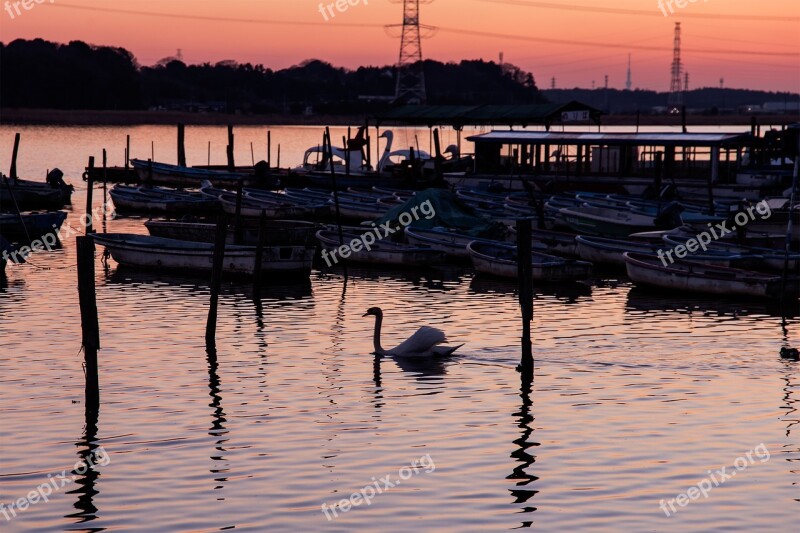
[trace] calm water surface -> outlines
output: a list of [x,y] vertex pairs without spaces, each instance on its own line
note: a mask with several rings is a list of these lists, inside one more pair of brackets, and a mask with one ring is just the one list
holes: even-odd
[[[625,279],[601,274],[590,286],[538,290],[534,326],[535,380],[527,389],[514,369],[519,359],[519,313],[513,285],[485,280],[453,267],[410,272],[354,270],[346,287],[340,274],[314,272],[311,281],[268,286],[257,300],[250,285],[226,281],[221,299],[216,357],[207,355],[203,340],[209,293],[207,280],[136,272],[97,262],[97,294],[101,331],[100,374],[102,406],[97,420],[85,420],[74,241],[60,251],[33,255],[30,265],[9,268],[10,283],[0,294],[0,502],[7,505],[66,470],[68,476],[91,447],[103,446],[108,460],[7,522],[0,511],[1,531],[411,531],[503,531],[513,529],[619,531],[793,530],[800,515],[799,364],[779,360],[780,347],[800,345],[799,321],[789,318],[784,331],[780,319],[758,303],[657,296],[633,288]],[[174,128],[94,128],[4,127],[0,129],[0,153],[6,162],[15,130],[24,133],[19,166],[22,175],[37,177],[57,165],[76,186],[75,207],[85,204],[85,185],[78,177],[87,157],[109,148],[110,164],[121,164],[125,134],[133,134],[133,154],[149,155],[151,139],[158,159],[174,161]],[[389,346],[425,323],[443,328],[453,342],[466,343],[459,356],[434,365],[415,366],[371,356],[372,320],[361,315],[374,304],[385,309],[384,344]],[[770,452],[719,486],[669,517],[658,506],[691,487],[761,444]],[[397,482],[401,467],[428,455],[432,465],[329,522],[321,510],[386,476]],[[284,164],[298,164],[303,150],[321,138],[320,128],[273,128],[273,142],[282,142]],[[209,138],[222,163],[223,128],[187,128],[189,163],[204,163]],[[249,162],[249,141],[263,152],[266,128],[237,128],[238,161]],[[120,218],[106,223],[107,230],[146,233],[140,219]]]

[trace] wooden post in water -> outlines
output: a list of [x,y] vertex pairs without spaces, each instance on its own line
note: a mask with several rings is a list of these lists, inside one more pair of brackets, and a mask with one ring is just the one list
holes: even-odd
[[185,137],[185,125],[179,122],[178,126],[177,141],[177,152],[178,166],[186,167]]
[[86,209],[85,213],[86,215],[86,225],[85,232],[87,235],[93,233],[92,207],[93,199],[93,187],[94,183],[93,179],[94,173],[94,167],[95,161],[94,156],[90,156],[89,160],[87,178],[87,186]]
[[440,140],[439,129],[437,128],[433,130],[434,151],[435,155],[434,164],[434,171],[435,175],[434,179],[435,183],[439,184],[443,181],[442,162],[442,157]]
[[126,135],[126,139],[125,160],[125,166],[126,172],[129,168],[130,164],[130,135]]
[[148,168],[147,179],[145,185],[148,187],[152,187],[153,179],[153,161],[152,159],[148,159]]
[[278,144],[277,149],[277,163],[276,168],[280,169],[281,151],[281,146],[282,145]]
[[234,231],[234,244],[238,245],[242,245],[242,227],[241,214],[243,198],[243,180],[240,178],[237,182],[237,191],[235,208]]
[[681,115],[682,131],[683,133],[687,133],[687,122],[686,111],[686,107],[684,104],[681,108]]
[[227,160],[228,170],[232,172],[235,170],[234,151],[234,142],[235,142],[233,130],[233,125],[228,125],[228,135],[227,156]]
[[89,236],[77,236],[76,242],[79,302],[81,318],[82,340],[84,353],[86,382],[85,391],[85,409],[95,411],[99,409],[99,377],[97,357],[97,352],[100,347],[98,315],[96,301],[95,272],[95,248],[93,238]]
[[103,149],[102,154],[103,181],[103,197],[102,201],[103,213],[103,221],[105,222],[106,218],[107,206],[107,153],[106,149]]
[[[787,233],[785,245],[785,254],[782,280],[781,303],[782,309],[785,309],[786,288],[788,279],[789,265],[789,261],[792,242],[794,218],[796,209],[794,209],[800,171],[800,139],[798,145],[799,153],[795,157],[795,161],[789,207],[789,219],[787,225]],[[793,283],[797,283],[796,279]]]
[[259,220],[258,233],[258,237],[254,269],[253,275],[254,277],[254,284],[259,287],[261,278],[263,258],[263,253],[266,240],[266,211],[262,208]]
[[364,132],[366,147],[365,156],[368,170],[372,168],[371,163],[371,148],[369,130],[369,118],[365,119]]
[[531,323],[533,316],[532,244],[532,227],[531,220],[527,218],[517,220],[517,248],[519,295],[523,325],[521,362],[518,368],[523,375],[532,375],[534,362],[532,353],[531,332]]
[[340,210],[338,188],[333,160],[332,142],[330,134],[330,128],[326,127],[323,141],[325,144],[329,162],[331,177],[331,183],[334,200],[336,223],[337,223],[340,246],[344,245],[344,241]]
[[207,347],[214,348],[217,320],[219,295],[221,288],[221,281],[224,262],[225,247],[227,235],[227,224],[224,216],[220,216],[217,223],[213,256],[212,275],[210,291],[210,304],[205,337]]
[[16,133],[15,136],[12,154],[11,164],[10,169],[9,176],[12,180],[16,180],[18,178],[17,171],[17,162],[18,152],[20,141],[20,133]]
[[267,135],[267,168],[271,168],[271,130],[268,130]]

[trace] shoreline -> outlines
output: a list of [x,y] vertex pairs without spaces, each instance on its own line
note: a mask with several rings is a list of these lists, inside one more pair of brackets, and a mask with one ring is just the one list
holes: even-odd
[[[373,124],[375,119],[365,114],[346,115],[295,115],[283,114],[251,115],[216,113],[197,113],[170,111],[61,110],[43,109],[0,109],[0,126],[23,125],[102,126],[174,125],[181,123],[190,126],[223,126],[228,125],[279,126],[310,126],[327,125],[338,126],[361,125],[368,117]],[[751,126],[751,115],[686,115],[687,126]],[[641,115],[638,121],[640,126],[681,126],[680,115]],[[781,126],[800,122],[800,116],[793,114],[755,115],[759,125]],[[636,115],[603,115],[602,126],[636,126],[637,119]]]

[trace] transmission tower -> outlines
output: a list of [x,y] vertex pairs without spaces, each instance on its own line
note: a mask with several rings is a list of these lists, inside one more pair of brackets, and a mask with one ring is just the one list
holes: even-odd
[[632,80],[631,59],[631,54],[629,54],[628,57],[627,80],[626,78],[626,89],[627,91],[631,91],[632,87]]
[[683,96],[681,75],[683,70],[681,59],[681,29],[680,22],[676,22],[675,28],[674,45],[674,54],[671,69],[671,81],[670,92],[668,100],[668,105],[671,111],[679,109],[683,104]]
[[423,104],[426,100],[426,91],[422,50],[421,43],[423,30],[432,33],[436,28],[420,24],[420,4],[427,4],[434,0],[392,0],[397,3],[403,2],[403,22],[399,25],[390,25],[386,28],[401,28],[401,42],[399,58],[397,66],[397,78],[395,100],[408,104]]

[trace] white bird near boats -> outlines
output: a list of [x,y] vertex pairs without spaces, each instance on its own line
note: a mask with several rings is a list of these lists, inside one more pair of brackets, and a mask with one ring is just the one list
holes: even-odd
[[441,357],[450,355],[464,344],[455,347],[445,346],[440,345],[447,341],[444,332],[436,328],[425,326],[418,329],[413,335],[396,347],[390,350],[383,349],[380,341],[383,313],[382,309],[378,307],[371,307],[363,316],[376,316],[374,335],[374,354],[379,355],[389,355],[397,357]]

